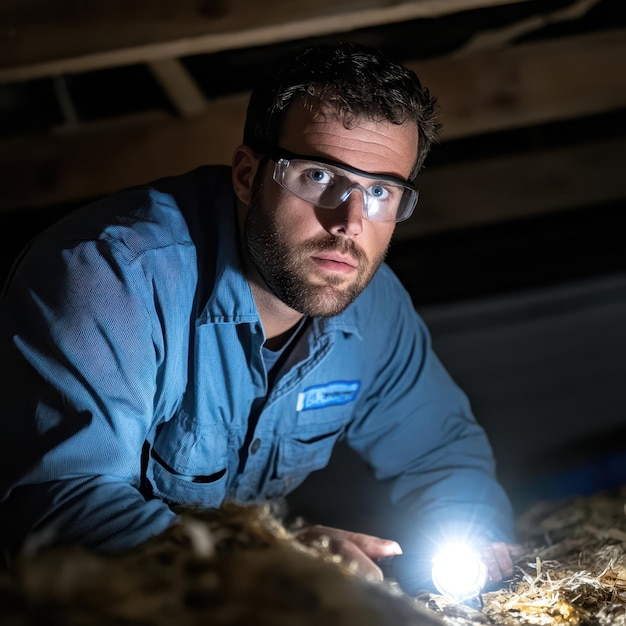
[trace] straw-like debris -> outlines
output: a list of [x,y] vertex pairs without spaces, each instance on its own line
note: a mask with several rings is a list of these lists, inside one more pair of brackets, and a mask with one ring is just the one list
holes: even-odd
[[624,507],[624,493],[601,493],[590,497],[538,504],[518,520],[518,533],[523,542],[524,554],[516,560],[516,574],[505,589],[485,593],[482,598],[484,605],[480,613],[468,613],[460,616],[440,597],[428,595],[418,599],[440,615],[446,623],[460,626],[489,623],[510,626],[519,625],[626,626],[626,517]]
[[502,589],[483,594],[481,608],[455,604],[434,593],[409,599],[392,582],[372,583],[354,575],[349,563],[344,563],[323,540],[308,546],[302,543],[265,507],[226,506],[219,510],[182,512],[181,522],[139,548],[122,554],[105,556],[77,548],[38,549],[12,564],[9,572],[0,575],[0,623],[7,626],[102,626],[110,624],[140,626],[238,626],[452,626],[521,625],[626,626],[626,519],[623,493],[602,493],[589,498],[539,504],[517,521],[524,554],[517,559],[515,577]]
[[77,548],[53,548],[41,550],[14,563],[9,574],[0,578],[0,625],[5,626],[276,626],[443,626],[441,619],[399,592],[391,585],[367,581],[357,575],[331,551],[329,542],[321,540],[311,545],[302,544],[264,507],[243,507],[227,505],[218,510],[188,511],[181,514],[180,522],[149,542],[127,553],[105,556]]

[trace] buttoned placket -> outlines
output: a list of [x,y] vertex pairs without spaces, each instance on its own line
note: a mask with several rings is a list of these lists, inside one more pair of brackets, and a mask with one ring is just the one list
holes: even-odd
[[272,473],[276,463],[279,449],[280,433],[285,431],[285,424],[279,420],[289,419],[296,406],[296,398],[294,394],[292,405],[284,406],[285,397],[300,387],[304,377],[318,367],[329,353],[333,344],[332,333],[317,336],[309,330],[300,340],[308,342],[308,354],[301,359],[294,362],[290,357],[287,361],[285,374],[278,376],[275,386],[270,390],[267,398],[257,409],[260,413],[249,417],[256,420],[253,436],[247,448],[247,455],[234,485],[236,499],[245,502],[266,498],[277,497],[284,494],[273,493],[271,489]]

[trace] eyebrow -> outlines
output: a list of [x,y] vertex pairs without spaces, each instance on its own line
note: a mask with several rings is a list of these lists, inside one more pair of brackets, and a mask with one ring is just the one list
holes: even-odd
[[270,158],[275,161],[281,158],[292,160],[305,160],[317,162],[333,166],[357,175],[372,179],[384,181],[395,182],[403,186],[416,190],[414,183],[392,175],[367,172],[332,159],[318,156],[306,155],[298,154],[279,147],[270,153]]

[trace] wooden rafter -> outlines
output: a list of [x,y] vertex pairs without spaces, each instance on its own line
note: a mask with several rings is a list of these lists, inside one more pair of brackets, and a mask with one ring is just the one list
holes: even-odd
[[308,37],[330,34],[413,19],[438,17],[456,12],[501,5],[520,3],[528,0],[318,0],[314,2],[290,2],[286,0],[215,0],[202,3],[197,0],[179,0],[175,3],[151,0],[135,0],[131,3],[115,0],[80,3],[64,0],[54,3],[54,11],[46,0],[28,0],[28,11],[16,0],[0,5],[0,19],[4,36],[0,38],[0,83],[25,80],[66,73],[81,72],[136,63],[146,63],[204,53],[262,45]]
[[162,59],[164,60],[150,62],[149,67],[155,77],[183,117],[192,117],[205,112],[208,106],[205,96],[183,64],[177,59]]
[[543,14],[537,14],[504,27],[475,33],[468,43],[455,52],[452,56],[464,56],[478,51],[500,49],[520,37],[530,34],[548,26],[563,22],[580,19],[602,0],[578,0],[573,4],[567,7]]
[[626,162],[626,139],[621,138],[559,148],[547,149],[492,159],[479,160],[424,170],[419,176],[420,200],[414,217],[397,227],[396,238],[406,239],[443,230],[512,219],[620,201],[626,198],[626,180],[619,164]]
[[[233,148],[240,143],[247,93],[211,100],[206,113],[182,120],[159,112],[38,136],[21,137],[0,142],[0,169],[5,179],[0,206],[6,209],[73,202],[162,176],[187,170],[204,163],[229,163]],[[595,114],[626,107],[626,79],[620,59],[626,57],[626,32],[614,31],[513,47],[496,56],[484,53],[453,60],[443,58],[414,63],[419,74],[434,93],[439,94],[446,131],[445,140],[572,117]],[[496,162],[476,171],[471,162],[447,169],[427,167],[419,179],[422,190],[421,217],[412,222],[419,232],[465,221],[497,219],[518,214],[615,200],[626,196],[621,168],[626,159],[623,139],[614,143],[575,147],[503,161],[501,167]],[[472,203],[472,209],[449,213],[449,207],[459,203],[445,194],[469,187],[472,180],[472,190],[485,189]],[[399,229],[399,233],[415,234],[408,225]],[[571,175],[585,166],[585,176]],[[429,216],[428,207],[436,207],[436,216]],[[539,190],[530,198],[529,189]]]

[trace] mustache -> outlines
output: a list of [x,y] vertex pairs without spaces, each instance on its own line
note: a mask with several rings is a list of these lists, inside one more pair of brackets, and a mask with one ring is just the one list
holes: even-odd
[[357,262],[367,262],[367,257],[364,251],[351,239],[347,238],[330,236],[322,239],[315,239],[309,240],[301,244],[303,250],[308,253],[321,252],[337,252],[341,254],[352,256]]

